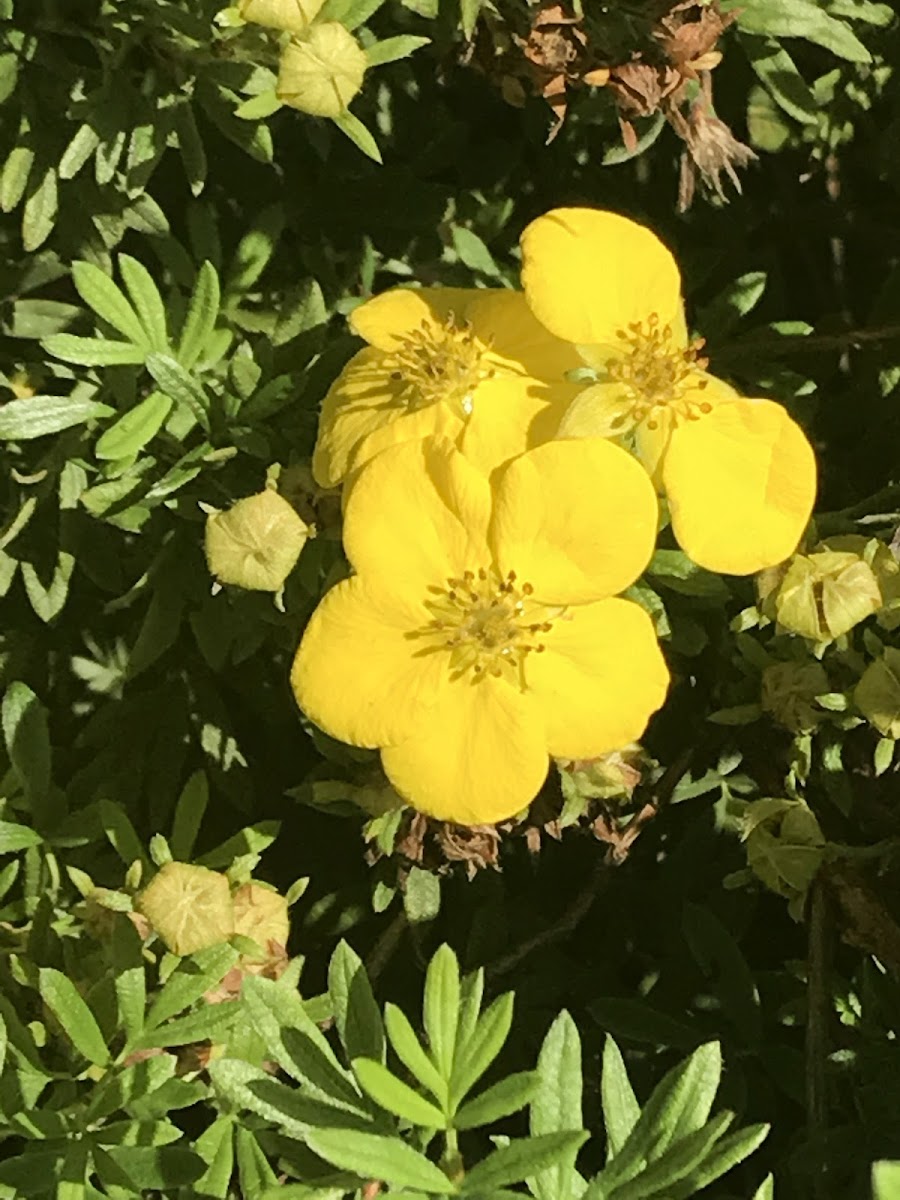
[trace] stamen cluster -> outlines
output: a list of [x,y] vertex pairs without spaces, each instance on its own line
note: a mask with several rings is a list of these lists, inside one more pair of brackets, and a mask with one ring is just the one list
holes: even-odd
[[533,587],[528,581],[519,584],[514,570],[502,578],[496,568],[481,569],[476,572],[466,571],[461,578],[447,578],[447,589],[433,588],[434,596],[425,602],[435,618],[419,633],[432,641],[432,650],[450,650],[450,670],[457,678],[469,671],[476,680],[485,676],[504,677],[511,682],[524,686],[520,672],[529,653],[543,653],[545,645],[538,636],[552,629],[551,615],[546,608],[532,601]]
[[663,410],[668,409],[676,419],[692,420],[711,411],[711,405],[688,394],[707,387],[707,381],[696,376],[708,367],[708,359],[700,355],[705,339],[697,339],[686,347],[679,346],[670,325],[661,325],[658,314],[652,312],[646,322],[632,322],[624,329],[618,330],[616,336],[625,344],[622,355],[607,360],[606,369],[608,377],[628,389],[634,401],[630,416],[636,425],[646,420],[650,429],[656,429]]
[[414,411],[442,401],[458,409],[460,415],[469,416],[473,410],[473,395],[478,384],[493,373],[483,366],[484,345],[476,336],[470,324],[458,321],[452,311],[442,324],[423,318],[418,329],[397,338],[400,347],[391,355],[392,379],[403,382],[402,398],[409,410]]

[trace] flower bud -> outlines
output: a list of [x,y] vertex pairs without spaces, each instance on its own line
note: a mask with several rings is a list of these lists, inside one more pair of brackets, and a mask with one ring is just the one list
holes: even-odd
[[282,950],[286,946],[290,930],[287,901],[278,892],[259,883],[250,881],[238,888],[233,897],[235,933],[254,939],[264,952],[268,952],[271,943]]
[[819,662],[777,662],[765,668],[762,677],[761,705],[777,722],[792,732],[803,733],[812,731],[824,716],[822,710],[815,707],[815,697],[829,691],[829,681],[827,673]]
[[287,501],[271,488],[260,493],[240,500],[225,512],[211,514],[206,521],[205,550],[209,570],[221,583],[237,585],[246,589],[277,592],[294,567],[311,531]]
[[304,34],[323,6],[325,0],[238,0],[237,9],[244,21],[273,29],[288,31],[295,34]]
[[744,821],[743,839],[746,845],[748,865],[757,877],[773,891],[799,905],[823,861],[826,842],[814,813],[802,800],[763,799],[749,805]]
[[136,908],[148,921],[169,950],[180,956],[188,955],[230,939],[234,932],[235,916],[229,883],[226,876],[203,867],[177,862],[169,862],[163,866],[137,899]]
[[877,731],[887,737],[900,738],[900,650],[887,646],[882,656],[874,661],[867,667],[854,691],[854,704]]
[[276,89],[277,96],[284,103],[312,115],[331,118],[341,116],[361,88],[368,61],[365,52],[351,33],[340,22],[324,22],[313,26],[302,40],[293,39],[283,52]]
[[851,551],[858,554],[870,565],[879,585],[883,604],[877,616],[878,624],[889,631],[900,625],[900,565],[888,545],[874,538],[868,538],[862,535],[842,535],[833,537],[822,543],[820,548],[841,551]]
[[782,628],[817,642],[831,641],[845,633],[882,607],[882,596],[875,573],[862,556],[854,552],[824,549],[807,555],[796,555],[789,565],[774,598],[775,615]]
[[642,776],[641,768],[642,752],[640,745],[633,743],[623,748],[592,759],[557,761],[562,775],[563,794],[567,799],[571,796],[584,800],[599,799],[607,801],[629,801]]

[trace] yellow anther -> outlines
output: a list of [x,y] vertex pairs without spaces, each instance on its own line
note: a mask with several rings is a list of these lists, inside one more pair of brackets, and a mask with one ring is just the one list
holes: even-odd
[[442,401],[456,407],[460,415],[467,416],[473,411],[475,388],[494,373],[483,365],[485,346],[476,336],[468,324],[458,322],[451,312],[441,324],[427,317],[422,319],[419,328],[399,339],[399,346],[391,355],[391,379],[404,384],[400,390],[400,399],[411,412]]

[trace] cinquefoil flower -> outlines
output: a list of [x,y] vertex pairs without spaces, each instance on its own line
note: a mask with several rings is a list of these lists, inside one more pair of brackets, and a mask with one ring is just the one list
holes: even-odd
[[314,478],[321,487],[336,487],[348,473],[388,446],[433,435],[451,438],[474,464],[487,473],[514,456],[551,438],[577,389],[563,379],[566,372],[582,364],[573,348],[551,334],[535,320],[522,293],[501,289],[397,288],[370,299],[350,315],[350,327],[370,344],[351,359],[324,399],[313,463]]
[[310,620],[294,662],[291,681],[300,707],[324,731],[350,744],[380,749],[386,775],[401,796],[424,813],[463,824],[493,823],[520,811],[535,797],[547,773],[549,755],[570,759],[592,758],[637,739],[665,696],[668,677],[649,616],[634,602],[614,597],[636,579],[648,562],[656,536],[657,500],[645,472],[627,453],[604,439],[550,442],[516,458],[498,473],[493,484],[450,444],[429,439],[388,448],[369,462],[357,476],[345,506],[344,545],[356,574],[328,591]]
[[627,439],[667,498],[675,537],[690,557],[705,568],[729,574],[748,574],[782,561],[794,551],[811,514],[816,484],[815,456],[804,434],[780,405],[767,400],[741,398],[723,381],[708,373],[701,342],[690,342],[683,312],[679,272],[674,258],[650,230],[617,214],[573,207],[552,211],[529,224],[522,237],[524,291],[535,315],[552,333],[573,343],[599,379],[577,397],[560,426],[560,437],[600,436]]

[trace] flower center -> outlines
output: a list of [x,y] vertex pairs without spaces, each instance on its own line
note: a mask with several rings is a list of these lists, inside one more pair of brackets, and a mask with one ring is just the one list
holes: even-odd
[[708,365],[708,359],[700,355],[705,340],[697,339],[686,347],[677,346],[670,325],[660,325],[658,314],[652,313],[646,322],[633,322],[625,329],[617,331],[617,336],[623,343],[623,353],[605,363],[607,375],[630,393],[633,403],[629,416],[636,425],[646,421],[649,429],[656,429],[665,410],[676,420],[692,420],[711,411],[711,405],[690,394],[707,387],[707,380],[697,377]]
[[434,617],[418,634],[431,640],[431,650],[450,650],[449,666],[455,679],[470,671],[475,680],[488,676],[504,677],[514,684],[525,686],[521,671],[529,653],[542,653],[546,647],[539,636],[552,630],[552,620],[563,610],[547,608],[531,600],[533,589],[529,582],[519,584],[513,570],[503,579],[496,569],[465,572],[461,578],[447,578],[446,588],[431,588],[432,596],[425,603]]
[[450,313],[442,324],[423,318],[419,328],[399,339],[399,348],[391,354],[392,378],[403,383],[401,398],[411,412],[443,401],[456,408],[461,416],[469,416],[473,410],[475,389],[482,380],[493,374],[493,370],[484,368],[482,361],[485,347],[476,337],[470,325],[458,322],[454,314]]

